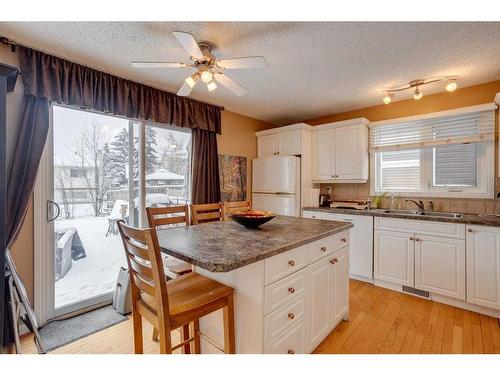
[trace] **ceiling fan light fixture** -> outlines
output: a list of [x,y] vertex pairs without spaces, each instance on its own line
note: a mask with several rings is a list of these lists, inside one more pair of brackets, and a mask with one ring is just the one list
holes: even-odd
[[446,91],[451,92],[455,91],[457,88],[457,84],[456,79],[453,79],[448,81],[445,87]]
[[423,96],[422,90],[421,92],[418,87],[418,85],[416,88],[413,96],[415,100],[420,100]]
[[212,92],[213,91],[218,87],[216,83],[212,80],[211,82],[207,84],[207,88],[209,92]]
[[204,70],[201,74],[201,78],[204,83],[209,84],[213,79],[213,73],[209,70]]
[[387,92],[387,94],[383,99],[384,104],[386,104],[386,105],[390,103],[391,103],[392,100],[394,96],[394,93],[390,92]]
[[185,79],[186,84],[190,86],[189,87],[193,88],[194,87],[196,83],[199,78],[199,74],[200,73],[196,72],[194,73]]

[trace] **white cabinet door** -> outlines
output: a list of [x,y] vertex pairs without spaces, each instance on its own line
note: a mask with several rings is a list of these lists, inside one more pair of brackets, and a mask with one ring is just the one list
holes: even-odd
[[310,345],[311,351],[320,344],[323,339],[327,336],[330,331],[330,312],[329,312],[333,291],[331,290],[330,273],[330,257],[326,257],[308,266],[307,271],[310,276],[310,302],[309,306],[310,318]]
[[410,233],[374,230],[374,278],[380,280],[408,286],[414,286],[414,247],[413,234]]
[[475,226],[467,226],[466,238],[467,280],[467,301],[479,305],[495,309],[500,309],[500,229],[495,227]]
[[465,300],[465,289],[466,285],[465,276],[465,242],[461,239],[457,239],[432,236],[428,236],[415,234],[415,288],[454,298]]
[[279,147],[277,151],[279,155],[301,155],[301,147],[300,130],[293,130],[291,131],[287,131],[279,133]]
[[330,320],[331,330],[337,324],[348,311],[349,297],[349,248],[347,247],[337,252],[330,257],[330,285],[333,291],[332,295],[333,297],[330,301]]
[[361,144],[361,128],[356,126],[357,127],[342,127],[335,130],[334,149],[335,147],[335,171],[336,179],[359,179],[363,178],[363,169],[364,167],[362,157],[367,151],[360,148]]
[[335,156],[335,152],[333,148],[333,139],[335,130],[327,130],[316,131],[312,133],[313,163],[313,180],[319,181],[324,180],[331,180],[334,178]]
[[278,148],[278,138],[277,134],[271,134],[269,135],[259,136],[258,139],[258,155],[259,157],[266,156],[272,156],[277,154]]

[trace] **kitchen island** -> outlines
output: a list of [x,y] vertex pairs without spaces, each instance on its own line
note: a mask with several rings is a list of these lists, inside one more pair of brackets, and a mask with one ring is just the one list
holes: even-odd
[[[235,313],[236,353],[311,353],[342,319],[348,320],[349,235],[350,223],[283,216],[279,216],[257,229],[248,229],[232,221],[216,222],[158,231],[158,239],[163,252],[193,265],[196,272],[235,288]],[[201,330],[210,340],[202,340],[202,353],[216,353],[223,343],[222,312],[218,311],[200,320]]]

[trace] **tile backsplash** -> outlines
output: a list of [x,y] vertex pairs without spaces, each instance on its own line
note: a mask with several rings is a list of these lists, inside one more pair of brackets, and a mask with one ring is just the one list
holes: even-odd
[[[429,207],[429,201],[433,202],[435,211],[454,212],[476,214],[500,214],[500,199],[481,199],[437,198],[421,198],[417,196],[413,197],[394,197],[394,205],[393,209],[413,209],[417,207],[411,202],[406,202],[406,199],[422,200],[427,210]],[[364,184],[320,184],[321,194],[326,194],[327,187],[331,188],[333,200],[371,200],[370,191],[370,184],[368,182]],[[381,203],[381,208],[391,208],[391,197],[385,197]],[[500,178],[495,178],[495,197],[500,191]]]

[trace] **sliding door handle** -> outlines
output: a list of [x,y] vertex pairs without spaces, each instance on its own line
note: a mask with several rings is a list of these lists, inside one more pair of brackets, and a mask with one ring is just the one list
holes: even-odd
[[[55,201],[51,200],[47,200],[47,220],[48,222],[52,222],[56,220],[59,217],[60,213],[60,207]],[[54,212],[54,207],[55,209],[55,215]]]

